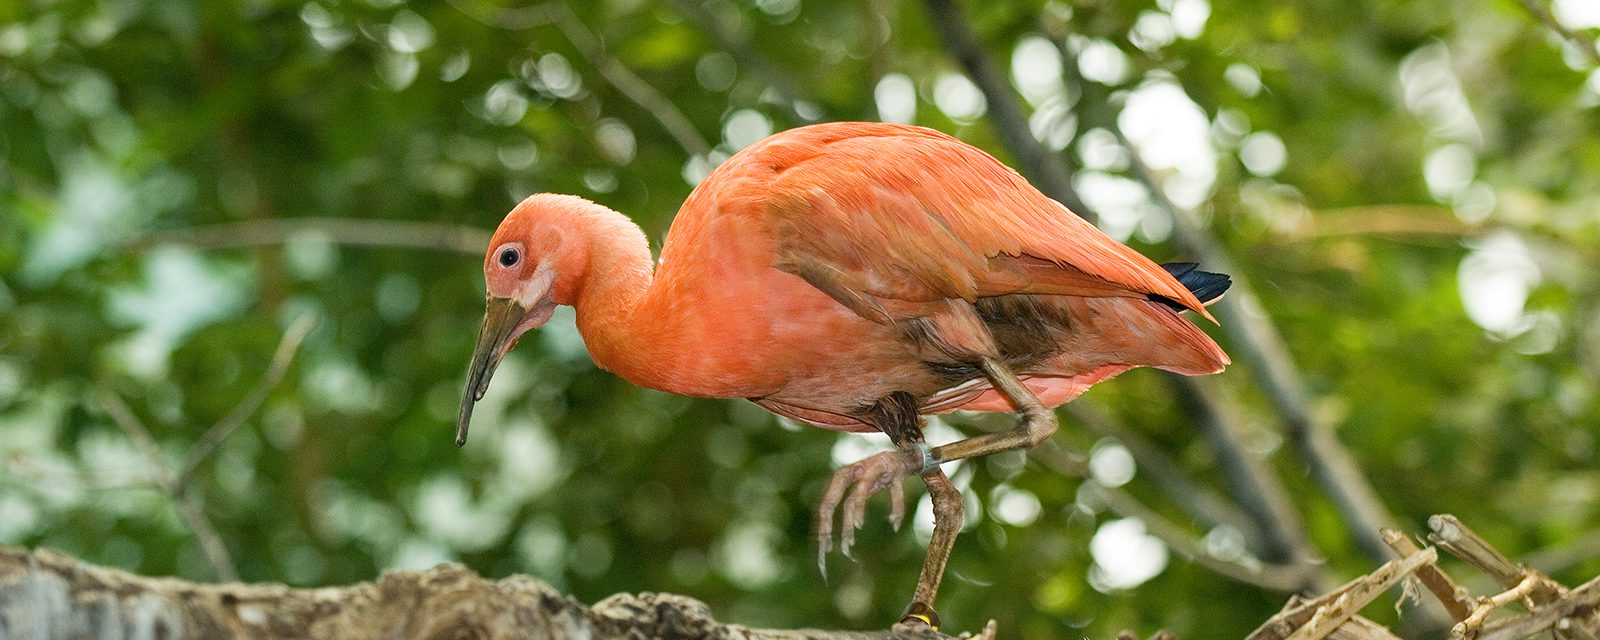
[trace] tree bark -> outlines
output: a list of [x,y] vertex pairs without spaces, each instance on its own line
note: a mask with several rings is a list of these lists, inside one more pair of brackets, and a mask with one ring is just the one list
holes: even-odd
[[589,608],[535,579],[519,575],[496,581],[486,580],[458,565],[443,565],[424,571],[394,571],[373,582],[331,588],[295,589],[279,584],[198,584],[171,578],[151,578],[86,564],[57,552],[0,547],[0,638],[43,640],[90,638],[214,639],[233,638],[437,639],[442,640],[538,638],[542,639],[701,638],[765,640],[854,640],[943,637],[870,632],[756,629],[716,622],[706,604],[677,594],[616,594]]

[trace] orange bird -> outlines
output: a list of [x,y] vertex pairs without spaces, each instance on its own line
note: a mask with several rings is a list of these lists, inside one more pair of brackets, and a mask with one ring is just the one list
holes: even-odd
[[[640,386],[691,396],[749,399],[774,413],[829,430],[886,433],[897,447],[840,469],[833,476],[818,507],[819,564],[832,548],[835,514],[842,507],[838,544],[846,554],[864,520],[868,496],[890,488],[891,522],[897,529],[904,515],[903,477],[920,474],[931,496],[936,522],[918,585],[901,625],[938,627],[933,601],[963,517],[963,500],[940,467],[941,463],[1036,446],[1058,429],[1053,408],[1131,367],[1150,366],[1187,375],[1218,373],[1230,360],[1211,338],[1179,314],[1186,309],[1210,318],[1204,307],[1231,284],[1227,276],[1199,271],[1190,262],[1160,266],[1096,229],[985,152],[931,129],[890,124],[833,122],[778,133],[735,154],[695,188],[676,216],[655,264],[642,230],[622,214],[575,196],[531,195],[508,214],[493,236],[485,260],[487,306],[459,415],[457,443],[464,444],[474,403],[483,396],[496,366],[524,333],[547,322],[557,304],[575,306],[578,329],[595,363]],[[958,410],[1020,413],[1017,428],[933,447],[924,442],[922,416]]]

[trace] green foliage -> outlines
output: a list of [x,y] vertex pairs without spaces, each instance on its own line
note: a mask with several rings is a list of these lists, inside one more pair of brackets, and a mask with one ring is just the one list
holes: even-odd
[[[199,437],[255,389],[285,328],[307,313],[318,321],[283,381],[201,467],[189,486],[246,580],[321,586],[368,579],[384,569],[458,560],[490,576],[529,572],[590,602],[617,591],[674,591],[707,600],[722,619],[758,625],[876,628],[894,620],[913,586],[923,551],[915,536],[870,521],[854,563],[835,559],[827,583],[815,572],[810,510],[832,468],[866,452],[864,437],[789,427],[744,401],[692,400],[635,388],[592,366],[567,313],[511,354],[478,412],[472,441],[455,449],[452,423],[483,302],[478,255],[357,243],[314,218],[435,223],[487,230],[519,199],[538,190],[580,194],[629,214],[656,240],[697,178],[748,138],[818,120],[878,119],[884,74],[903,74],[915,88],[915,118],[1008,158],[988,120],[960,109],[958,71],[918,2],[619,0],[509,8],[491,2],[26,0],[0,7],[0,544],[50,547],[141,573],[211,579],[213,572],[175,503],[151,483],[160,474],[104,409],[104,393],[123,396],[156,438],[165,468],[177,468]],[[1127,183],[1127,163],[1099,152],[1122,107],[1152,81],[1176,82],[1204,115],[1214,159],[1197,208],[1254,285],[1312,389],[1312,412],[1329,420],[1403,526],[1451,511],[1512,554],[1563,546],[1599,526],[1596,425],[1600,423],[1600,84],[1595,62],[1509,1],[1319,2],[1106,0],[1081,3],[973,3],[965,8],[991,56],[1014,76],[1039,77],[1019,43],[1064,44],[1068,72],[1100,77],[1087,51],[1103,43],[1127,66],[1122,76],[1028,96],[1037,132],[1056,132],[1088,198],[1092,174]],[[958,466],[971,524],[955,550],[939,610],[958,629],[995,617],[1007,634],[1043,638],[1171,628],[1183,637],[1240,636],[1279,607],[1284,596],[1231,581],[1175,555],[1157,576],[1126,591],[1104,587],[1088,542],[1116,516],[1069,479],[1010,455]],[[1372,568],[1284,440],[1283,427],[1242,360],[1216,384],[1249,409],[1247,439],[1287,483],[1338,578]],[[1188,473],[1221,489],[1222,468],[1158,375],[1138,371],[1096,388],[1085,398],[1152,439]],[[1181,257],[1159,212],[1137,204],[1099,208],[1104,223],[1156,258]],[[1222,549],[1230,532],[1204,529],[1142,472],[1125,489]],[[1069,419],[1059,444],[1087,453],[1099,440]],[[1556,576],[1591,578],[1600,563],[1582,554]],[[172,233],[240,223],[219,242]],[[997,418],[953,417],[935,438]],[[307,223],[284,237],[263,224],[276,219]],[[1192,171],[1151,161],[1167,177]]]

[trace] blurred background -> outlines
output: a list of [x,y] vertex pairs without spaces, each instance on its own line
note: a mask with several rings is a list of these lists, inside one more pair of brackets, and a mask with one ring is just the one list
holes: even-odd
[[[890,532],[875,502],[855,563],[835,557],[826,583],[816,572],[810,511],[831,471],[885,446],[883,438],[799,428],[740,400],[693,400],[635,388],[591,365],[567,311],[510,355],[478,411],[471,442],[453,446],[453,421],[482,308],[482,248],[503,213],[533,191],[576,193],[631,215],[657,244],[693,185],[733,152],[773,132],[823,120],[885,120],[937,127],[991,152],[1155,260],[1198,259],[1239,279],[1210,330],[1237,361],[1224,375],[1185,381],[1144,369],[1100,385],[1062,412],[1064,430],[1030,462],[1012,454],[948,467],[970,504],[938,607],[952,629],[973,629],[992,616],[1009,637],[1101,636],[1166,627],[1185,637],[1241,636],[1279,609],[1290,591],[1338,584],[1383,562],[1376,526],[1418,532],[1429,513],[1454,512],[1505,551],[1573,583],[1600,573],[1600,402],[1600,3],[1584,0],[1427,0],[968,2],[945,0],[605,0],[514,5],[499,2],[23,0],[0,4],[0,543],[53,549],[142,574],[332,586],[453,560],[493,578],[526,572],[590,602],[619,591],[673,591],[706,600],[720,619],[752,625],[881,628],[897,618],[919,571],[930,518],[924,496],[912,532]],[[953,415],[929,425],[932,442],[1011,425],[1010,417]],[[1401,622],[1426,634],[1426,610]]]

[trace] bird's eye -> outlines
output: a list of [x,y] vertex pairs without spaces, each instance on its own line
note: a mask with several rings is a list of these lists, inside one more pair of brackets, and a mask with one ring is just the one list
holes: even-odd
[[511,267],[517,264],[520,258],[518,251],[514,248],[507,247],[501,251],[498,258],[499,263],[504,267]]

